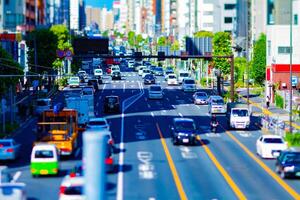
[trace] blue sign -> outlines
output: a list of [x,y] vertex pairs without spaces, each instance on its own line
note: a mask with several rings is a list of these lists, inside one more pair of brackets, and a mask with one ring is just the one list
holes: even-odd
[[294,76],[292,76],[292,87],[296,87],[298,84],[298,77]]
[[56,103],[58,104],[54,105],[53,110],[54,114],[57,114],[64,109],[62,108],[64,107],[62,103]]

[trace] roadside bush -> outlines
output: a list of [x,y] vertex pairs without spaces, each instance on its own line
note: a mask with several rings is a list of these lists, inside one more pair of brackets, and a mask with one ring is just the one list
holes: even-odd
[[287,132],[289,133],[286,133],[285,139],[288,143],[288,146],[300,146],[300,133],[294,133],[296,134],[291,133]]
[[[200,82],[201,86],[206,86],[207,84],[207,78],[205,77],[201,79]],[[212,79],[210,78],[208,78],[208,84],[211,84]]]
[[[225,102],[229,102],[230,101],[230,97],[231,97],[230,91],[228,91],[224,93],[223,96]],[[238,94],[236,92],[234,95],[234,101],[237,102],[239,97],[238,98]]]
[[275,105],[278,107],[283,109],[284,105],[284,101],[283,97],[280,96],[280,95],[276,93],[275,96]]
[[64,77],[62,78],[57,80],[57,84],[62,87],[66,86],[68,83],[68,78]]

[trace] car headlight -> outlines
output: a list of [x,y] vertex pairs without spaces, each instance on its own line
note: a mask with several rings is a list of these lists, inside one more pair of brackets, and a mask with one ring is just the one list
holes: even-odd
[[295,167],[293,166],[286,166],[288,167],[284,167],[284,171],[287,172],[293,172]]
[[183,133],[178,133],[178,136],[185,136],[185,134]]
[[195,137],[195,134],[193,133],[190,135],[193,137]]

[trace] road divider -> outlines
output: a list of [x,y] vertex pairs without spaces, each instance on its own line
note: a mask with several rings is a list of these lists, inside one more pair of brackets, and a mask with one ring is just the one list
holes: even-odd
[[210,150],[204,143],[201,139],[200,135],[199,137],[200,139],[200,143],[204,149],[206,153],[222,175],[231,188],[238,198],[238,199],[242,200],[246,200],[247,199],[246,197],[234,181],[230,176],[226,170],[224,168],[219,162],[214,155]]
[[185,192],[178,174],[174,163],[168,148],[166,142],[160,129],[158,123],[156,123],[156,127],[160,137],[160,140],[162,144],[165,154],[167,158],[168,163],[172,173],[175,184],[179,194],[181,200],[186,200],[188,199]]

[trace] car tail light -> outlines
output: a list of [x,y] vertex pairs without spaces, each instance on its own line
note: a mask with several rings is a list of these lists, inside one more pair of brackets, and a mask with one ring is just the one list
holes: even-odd
[[113,159],[110,157],[105,159],[105,164],[110,165],[114,164],[113,163]]
[[10,153],[14,152],[14,149],[13,148],[9,148],[5,150],[7,151],[6,152]]
[[115,144],[114,143],[113,139],[109,139],[108,143],[111,145]]
[[76,177],[76,173],[72,172],[68,175],[72,178],[75,177]]
[[63,152],[71,152],[71,149],[67,148],[61,148],[60,151]]
[[64,193],[66,189],[66,187],[64,186],[60,186],[59,190],[59,194],[64,194]]

